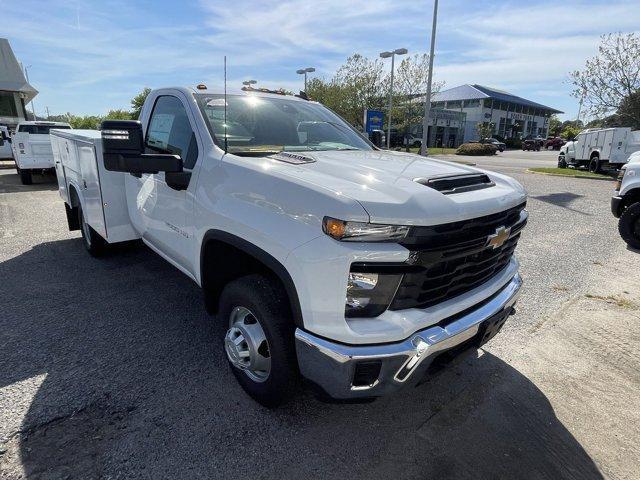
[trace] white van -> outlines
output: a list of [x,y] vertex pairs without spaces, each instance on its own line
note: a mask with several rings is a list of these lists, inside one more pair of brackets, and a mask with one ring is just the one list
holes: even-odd
[[12,139],[13,156],[16,164],[16,168],[23,184],[27,185],[32,183],[32,171],[37,170],[54,169],[54,161],[49,134],[51,129],[70,129],[71,127],[68,123],[58,122],[36,121],[25,121],[19,123]]

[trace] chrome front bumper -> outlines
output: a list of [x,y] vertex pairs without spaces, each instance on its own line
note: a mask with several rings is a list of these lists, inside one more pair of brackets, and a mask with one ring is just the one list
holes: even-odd
[[[406,385],[417,383],[436,356],[478,336],[483,325],[502,314],[506,317],[510,313],[519,293],[523,281],[517,273],[502,289],[487,302],[482,304],[475,309],[440,326],[433,326],[417,332],[403,341],[395,343],[372,345],[346,345],[332,342],[316,336],[298,328],[295,334],[298,360],[301,374],[319,386],[329,395],[338,399],[379,396],[395,391]],[[374,365],[380,368],[378,375],[369,384],[353,383],[357,365]]]

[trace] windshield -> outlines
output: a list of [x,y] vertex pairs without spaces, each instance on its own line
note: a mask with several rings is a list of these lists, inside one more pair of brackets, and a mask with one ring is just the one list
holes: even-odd
[[[341,118],[320,104],[283,97],[277,98],[247,95],[228,95],[226,109],[226,140],[228,152],[238,155],[253,156],[267,155],[282,151],[359,150],[373,150],[371,144]],[[197,100],[217,145],[224,149],[225,131],[225,101],[223,95],[196,94]]]
[[32,134],[49,134],[51,129],[70,129],[71,127],[67,125],[40,125],[29,124],[25,125],[20,125],[17,131]]

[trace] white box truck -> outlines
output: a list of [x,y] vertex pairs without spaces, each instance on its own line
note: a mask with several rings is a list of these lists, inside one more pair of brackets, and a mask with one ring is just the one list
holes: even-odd
[[618,169],[625,164],[630,155],[640,149],[640,131],[634,131],[627,127],[623,128],[587,129],[579,133],[574,140],[566,143],[560,150],[558,160],[558,166],[563,169],[568,166],[588,168],[592,172],[597,173],[607,169]]
[[16,165],[16,169],[20,177],[23,184],[28,185],[32,183],[32,173],[35,171],[40,171],[54,168],[54,162],[49,134],[52,129],[70,129],[71,127],[68,123],[62,122],[34,121],[26,121],[18,123],[16,131],[11,140],[14,160]]
[[168,88],[151,91],[143,107],[140,121],[104,121],[101,131],[57,130],[51,132],[56,171],[70,230],[81,230],[85,247],[93,256],[103,253],[109,244],[138,238],[203,288],[206,310],[216,316],[221,341],[233,373],[246,392],[264,405],[273,406],[287,398],[301,375],[333,397],[344,399],[380,396],[418,382],[435,357],[444,352],[482,344],[494,336],[512,313],[522,283],[514,250],[527,220],[526,193],[520,184],[507,176],[407,153],[379,150],[336,114],[316,102],[283,93],[249,91],[228,95],[199,88]]

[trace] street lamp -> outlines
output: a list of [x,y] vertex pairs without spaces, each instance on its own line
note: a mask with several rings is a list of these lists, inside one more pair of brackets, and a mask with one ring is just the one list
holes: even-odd
[[393,51],[386,51],[379,54],[382,59],[391,57],[391,72],[389,93],[388,106],[388,121],[387,144],[387,148],[390,148],[391,124],[392,98],[393,92],[394,70],[394,65],[395,55],[403,55],[408,53],[408,50],[405,48],[400,48]]
[[435,45],[437,20],[438,4],[438,0],[434,0],[434,6],[432,24],[431,38],[428,75],[427,86],[427,91],[425,96],[424,109],[422,143],[420,151],[421,155],[425,156],[428,155],[428,128],[431,103],[432,77]]
[[[27,65],[29,66],[23,66],[24,71],[27,82],[28,83],[29,83],[28,70],[32,65]],[[36,116],[34,103],[32,98],[31,102],[32,112],[34,117],[34,121],[38,120],[37,119]]]
[[242,82],[242,84],[246,87],[252,88],[250,87],[258,82],[256,80],[250,79],[252,80],[247,80]]
[[298,74],[304,75],[304,90],[306,94],[307,88],[307,73],[310,73],[315,72],[315,68],[311,67],[308,67],[303,69],[299,69],[295,72]]

